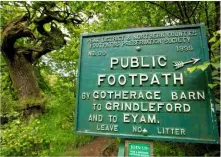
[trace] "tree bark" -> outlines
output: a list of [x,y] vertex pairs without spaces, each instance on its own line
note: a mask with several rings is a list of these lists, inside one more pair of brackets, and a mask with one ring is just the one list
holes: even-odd
[[10,76],[13,84],[14,88],[17,89],[18,95],[20,102],[20,103],[17,107],[19,108],[18,109],[23,111],[25,117],[28,117],[29,115],[36,114],[40,114],[44,109],[44,98],[40,91],[40,89],[38,85],[35,73],[34,68],[31,62],[27,59],[25,55],[21,54],[16,54],[13,60],[8,60],[10,59],[6,58],[9,69]]
[[19,99],[19,103],[16,107],[20,110],[25,111],[21,113],[23,113],[25,117],[29,117],[31,115],[38,115],[43,112],[44,108],[44,102],[45,100],[43,96],[40,91],[35,74],[32,57],[33,52],[29,50],[23,49],[14,48],[14,44],[16,40],[22,37],[27,37],[34,38],[34,36],[30,29],[27,28],[25,23],[27,19],[25,16],[15,19],[6,25],[2,32],[2,39],[1,50],[5,60],[9,68],[9,73],[14,87],[17,91]]
[[26,97],[39,97],[40,93],[40,89],[39,89],[34,71],[32,64],[23,56],[25,55],[19,54],[21,55],[16,55],[14,60],[8,63],[9,67],[10,76],[12,80],[13,84],[16,89],[18,89],[18,93],[19,99],[26,99]]

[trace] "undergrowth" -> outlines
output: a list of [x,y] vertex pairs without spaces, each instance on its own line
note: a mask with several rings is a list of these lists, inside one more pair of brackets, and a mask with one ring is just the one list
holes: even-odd
[[39,118],[32,119],[28,121],[24,121],[21,117],[18,116],[13,120],[1,126],[1,147],[0,156],[44,156],[48,155],[52,156],[59,155],[63,155],[68,148],[77,153],[77,147],[81,146],[86,143],[92,139],[92,137],[88,136],[79,135],[74,132],[74,115],[75,101],[72,93],[68,91],[64,93],[57,93],[53,95],[49,98],[45,113]]

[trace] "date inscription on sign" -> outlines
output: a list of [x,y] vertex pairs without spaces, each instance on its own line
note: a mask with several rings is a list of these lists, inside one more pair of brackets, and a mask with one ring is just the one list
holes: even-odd
[[218,135],[215,106],[208,84],[211,83],[210,73],[210,69],[203,71],[197,70],[191,73],[187,73],[187,68],[199,65],[209,60],[207,42],[204,25],[190,25],[184,26],[155,28],[133,29],[93,34],[83,34],[81,40],[81,52],[79,68],[78,86],[76,106],[76,132],[86,134],[112,136],[124,138],[137,139],[162,140],[184,142],[213,143],[218,143]]
[[139,143],[128,143],[128,157],[150,157],[150,146],[149,144]]

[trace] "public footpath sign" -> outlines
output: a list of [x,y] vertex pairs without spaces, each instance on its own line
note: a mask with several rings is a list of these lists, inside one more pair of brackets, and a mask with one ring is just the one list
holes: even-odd
[[130,139],[161,140],[183,142],[212,143],[219,143],[215,106],[208,84],[211,83],[210,68],[205,71],[197,70],[191,73],[187,73],[187,68],[200,65],[209,60],[205,26],[203,25],[189,25],[185,26],[150,28],[139,28],[101,33],[87,34],[83,34],[81,40],[81,51],[79,68],[77,97],[76,106],[76,121],[75,128],[78,133],[90,134],[100,136],[108,136],[125,138]]

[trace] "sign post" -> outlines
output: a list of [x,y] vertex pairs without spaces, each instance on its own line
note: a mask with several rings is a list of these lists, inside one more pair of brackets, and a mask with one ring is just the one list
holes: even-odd
[[[211,83],[210,68],[205,71],[195,71],[192,73],[186,73],[186,69],[196,65],[200,65],[209,60],[207,43],[204,25],[189,25],[185,26],[150,28],[143,28],[82,35],[81,42],[81,52],[79,68],[78,86],[76,106],[76,131],[80,133],[101,136],[106,136],[119,137],[129,139],[152,140],[159,140],[183,142],[208,143],[219,143],[214,102],[208,84]],[[130,143],[129,150],[129,154],[136,150],[131,149],[138,143]],[[142,149],[148,150],[148,146],[143,144]]]

